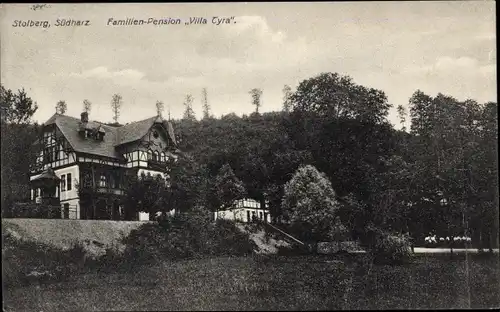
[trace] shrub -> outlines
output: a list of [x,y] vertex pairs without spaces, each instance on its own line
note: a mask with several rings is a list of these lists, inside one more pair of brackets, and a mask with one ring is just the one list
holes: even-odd
[[11,206],[10,213],[5,217],[16,218],[36,218],[61,219],[61,206],[55,205],[50,205],[38,203],[16,203]]
[[405,234],[392,234],[381,232],[375,239],[375,243],[372,247],[370,252],[372,253],[373,259],[375,263],[384,264],[400,264],[409,262],[412,256],[410,240],[409,236]]
[[248,234],[239,230],[234,222],[230,220],[218,219],[215,224],[213,237],[215,241],[214,244],[214,255],[244,256],[251,254],[256,248],[255,243],[250,239]]
[[130,262],[148,262],[161,256],[164,252],[166,241],[166,235],[165,227],[150,223],[147,223],[134,230],[125,238],[123,242],[126,246],[124,254],[126,259],[130,260]]
[[2,272],[4,285],[9,286],[17,286],[36,281],[40,282],[54,280],[58,281],[72,276],[81,268],[84,263],[84,252],[81,246],[76,246],[70,249],[66,250],[35,242],[21,240],[13,236],[10,232],[2,230],[2,257],[3,261]]
[[195,209],[188,214],[178,215],[156,224],[146,224],[131,233],[124,242],[126,246],[125,254],[127,258],[142,262],[147,262],[159,259],[168,259],[173,260],[191,258],[199,258],[211,256],[238,256],[250,254],[256,247],[247,234],[240,231],[232,221],[220,219],[213,223],[209,215],[204,209]]

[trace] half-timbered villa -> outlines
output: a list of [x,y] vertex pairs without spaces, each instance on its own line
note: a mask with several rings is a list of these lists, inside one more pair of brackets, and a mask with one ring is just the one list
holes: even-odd
[[[38,142],[41,148],[36,161],[31,168],[31,199],[39,203],[56,203],[61,206],[61,217],[72,219],[144,220],[150,219],[148,214],[133,214],[125,211],[123,204],[124,184],[128,177],[135,175],[166,175],[168,159],[176,157],[177,145],[172,123],[158,116],[120,126],[113,126],[89,120],[88,113],[83,112],[80,119],[60,114],[56,114],[43,124],[42,134]],[[85,194],[93,193],[92,198],[86,198]]]

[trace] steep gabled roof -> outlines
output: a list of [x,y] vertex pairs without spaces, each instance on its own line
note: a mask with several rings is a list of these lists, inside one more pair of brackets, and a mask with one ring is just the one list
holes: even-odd
[[[144,137],[155,123],[160,123],[167,126],[166,130],[171,140],[176,144],[172,125],[168,122],[156,116],[140,121],[135,122],[122,126],[115,127],[91,121],[83,125],[80,119],[60,114],[54,114],[44,125],[56,124],[59,129],[71,146],[76,152],[80,152],[119,159],[123,159],[122,155],[115,150],[117,146],[139,140]],[[78,131],[83,127],[86,129],[101,129],[105,134],[102,141],[87,139],[81,136]]]
[[119,128],[118,136],[118,140],[116,141],[116,145],[120,145],[138,140],[145,136],[149,130],[153,125],[157,117],[156,116],[147,119],[127,124]]
[[119,127],[118,134],[118,139],[116,143],[117,146],[120,145],[136,141],[144,137],[155,123],[161,124],[164,128],[175,147],[177,144],[172,124],[169,121],[165,120],[159,116],[155,116],[147,119],[135,122]]
[[78,131],[82,125],[80,119],[58,114],[56,114],[49,119],[49,121],[43,125],[49,124],[48,122],[55,123],[61,132],[75,151],[85,153],[108,157],[119,159],[123,159],[123,156],[116,152],[115,148],[115,144],[118,128],[93,122],[89,122],[86,128],[96,128],[100,126],[107,132],[102,141],[89,140],[80,136],[79,131]]

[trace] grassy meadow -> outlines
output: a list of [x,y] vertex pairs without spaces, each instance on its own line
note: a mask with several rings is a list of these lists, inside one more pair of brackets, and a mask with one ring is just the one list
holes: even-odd
[[410,264],[397,266],[385,265],[368,265],[364,259],[365,255],[327,256],[269,256],[257,255],[245,257],[224,257],[167,262],[159,261],[152,264],[112,270],[92,270],[72,276],[62,281],[31,284],[4,289],[4,310],[9,311],[57,311],[80,310],[90,311],[131,310],[316,310],[343,309],[430,309],[453,308],[488,308],[500,306],[499,255],[484,257],[469,254],[467,262],[464,255],[455,255],[452,261],[448,255],[418,255]]

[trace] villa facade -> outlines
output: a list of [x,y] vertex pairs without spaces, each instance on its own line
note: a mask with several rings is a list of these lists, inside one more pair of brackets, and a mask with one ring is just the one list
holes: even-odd
[[251,222],[254,220],[259,220],[271,223],[271,218],[268,207],[261,207],[261,203],[253,199],[244,199],[236,200],[231,208],[214,212],[214,219],[227,219],[246,223]]
[[[36,162],[30,169],[31,199],[38,203],[50,203],[61,206],[61,217],[71,219],[143,220],[148,220],[150,215],[130,213],[124,210],[123,200],[126,182],[129,177],[144,174],[153,176],[160,175],[167,178],[167,163],[172,158],[176,158],[177,145],[172,123],[158,116],[120,126],[112,126],[89,120],[88,113],[83,112],[80,119],[60,114],[56,114],[43,124],[42,134],[37,142],[40,149]],[[93,196],[84,196],[92,192]]]

